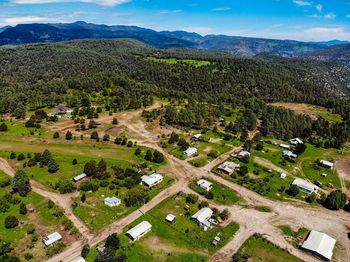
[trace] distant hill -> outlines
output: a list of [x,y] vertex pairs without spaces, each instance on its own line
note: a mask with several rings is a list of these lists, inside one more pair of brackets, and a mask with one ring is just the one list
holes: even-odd
[[[165,31],[159,32],[149,29],[133,26],[114,25],[116,26],[99,25],[80,21],[74,23],[38,24],[23,24],[12,27],[7,27],[0,29],[0,45],[16,45],[33,43],[58,42],[80,39],[106,39],[127,38],[134,39],[158,48],[190,48],[221,51],[227,52],[236,56],[251,57],[261,54],[266,54],[271,53],[278,56],[285,57],[305,57],[315,59],[328,60],[344,60],[344,56],[339,54],[320,56],[316,55],[323,50],[327,53],[327,48],[345,43],[337,40],[315,43],[286,40],[267,39],[221,35],[211,35],[201,36],[200,34],[183,31]],[[339,49],[335,48],[333,51],[343,52],[341,48]]]
[[350,44],[350,41],[333,40],[332,40],[330,41],[318,42],[314,42],[312,43],[326,46],[340,45],[343,44]]
[[337,45],[326,47],[328,48],[318,50],[307,56],[311,58],[324,61],[338,61],[345,62],[350,64],[350,44],[340,44],[342,45]]

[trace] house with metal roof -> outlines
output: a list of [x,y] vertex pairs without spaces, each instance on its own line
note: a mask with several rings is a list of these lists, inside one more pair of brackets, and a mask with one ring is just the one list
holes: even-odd
[[149,187],[152,187],[158,184],[163,181],[163,176],[157,173],[154,173],[149,176],[145,175],[144,174],[141,178],[142,183]]
[[77,182],[85,178],[86,176],[87,178],[87,174],[83,173],[82,174],[75,176],[73,179],[74,182]]
[[307,250],[328,261],[332,259],[333,254],[333,250],[335,246],[336,242],[337,241],[333,238],[324,233],[313,230],[309,233],[309,234],[307,238],[303,243],[301,247],[306,250]]
[[137,225],[126,232],[126,236],[127,234],[129,236],[131,240],[135,241],[139,239],[150,231],[151,231],[152,225],[147,221],[143,221]]
[[299,178],[295,178],[295,179],[292,183],[292,185],[295,185],[299,187],[299,189],[305,193],[310,194],[317,191],[319,188],[319,187],[310,182],[307,181]]
[[189,157],[195,155],[198,151],[198,149],[194,147],[188,147],[184,152],[185,155]]
[[202,134],[196,134],[192,136],[192,140],[194,141],[198,141],[202,138]]
[[297,155],[290,151],[283,151],[282,153],[283,157],[294,159],[298,158],[297,157]]
[[229,175],[231,175],[234,171],[240,167],[240,165],[233,162],[227,161],[225,162],[218,167],[218,171],[219,170]]
[[54,232],[43,239],[43,243],[44,243],[46,247],[50,246],[58,241],[62,239],[62,237],[58,232]]
[[168,214],[165,219],[167,221],[170,223],[173,223],[175,221],[176,217],[176,216],[172,214]]
[[293,138],[289,140],[290,144],[295,146],[299,144],[303,144],[303,141],[301,139],[297,138]]
[[321,160],[320,163],[320,165],[327,168],[332,169],[334,165],[332,162],[324,160]]
[[192,219],[196,221],[205,231],[211,228],[211,224],[209,221],[213,214],[213,212],[210,208],[206,207],[201,209],[192,216]]
[[113,197],[108,197],[104,199],[104,203],[107,205],[111,207],[118,206],[121,204],[121,200],[119,198]]
[[201,179],[197,181],[197,184],[200,188],[205,190],[206,191],[211,191],[209,190],[213,188],[213,183],[209,182],[210,181],[203,179]]

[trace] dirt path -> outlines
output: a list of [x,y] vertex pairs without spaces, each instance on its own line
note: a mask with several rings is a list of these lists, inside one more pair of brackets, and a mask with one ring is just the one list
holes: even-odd
[[276,171],[282,173],[289,174],[289,172],[279,167],[266,159],[259,157],[254,157],[254,162],[256,162],[256,163],[265,167]]

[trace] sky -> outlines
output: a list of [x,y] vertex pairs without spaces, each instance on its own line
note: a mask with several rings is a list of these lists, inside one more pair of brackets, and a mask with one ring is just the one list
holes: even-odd
[[210,34],[224,34],[228,35],[298,40],[305,41],[324,41],[336,39],[343,40],[350,40],[350,0],[0,0],[0,26],[28,23],[49,23],[83,21],[100,24],[115,25],[134,25],[153,29],[158,31],[165,30],[182,30],[199,33],[203,35]]

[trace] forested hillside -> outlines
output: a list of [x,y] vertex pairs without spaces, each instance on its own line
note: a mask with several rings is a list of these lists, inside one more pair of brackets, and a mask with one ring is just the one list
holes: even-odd
[[[346,122],[350,119],[349,101],[337,84],[326,84],[316,75],[317,67],[326,70],[329,64],[294,60],[282,60],[270,61],[251,59],[235,58],[227,54],[187,49],[174,49],[160,50],[132,40],[86,40],[52,44],[38,44],[0,50],[0,72],[1,78],[0,113],[11,113],[18,117],[24,116],[25,110],[64,103],[71,107],[89,106],[94,103],[112,110],[133,109],[151,104],[152,96],[185,99],[201,108],[201,103],[218,105],[228,103],[233,107],[243,105],[250,107],[256,103],[246,105],[247,100],[256,99],[268,102],[276,101],[303,102],[324,106],[341,115]],[[266,107],[259,105],[254,112],[262,118],[266,119],[260,111],[266,111]]]

